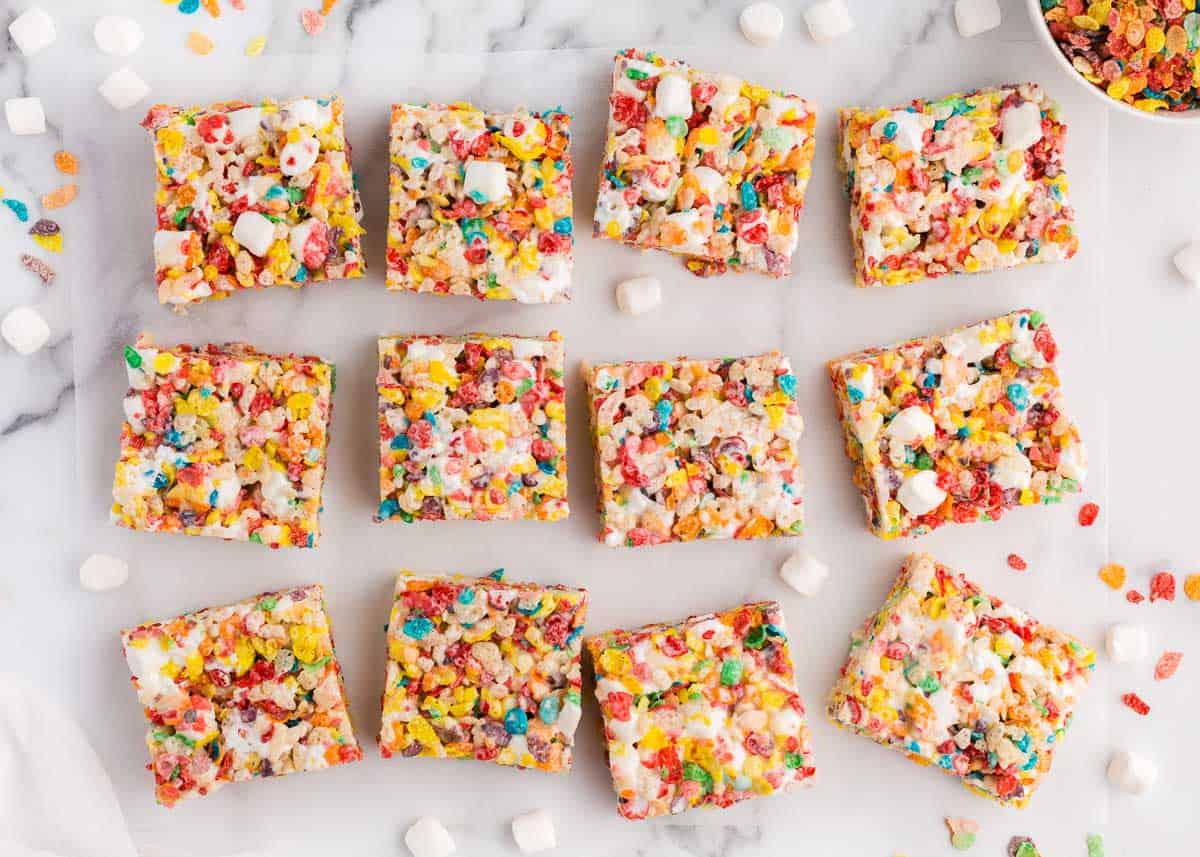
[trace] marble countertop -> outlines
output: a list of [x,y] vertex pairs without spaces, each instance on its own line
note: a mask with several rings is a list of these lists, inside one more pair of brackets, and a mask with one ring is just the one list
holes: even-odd
[[[1035,40],[1023,0],[1003,0],[1004,25],[966,44],[954,29],[952,1],[848,0],[859,30],[833,46],[815,46],[804,31],[801,2],[784,2],[787,35],[771,50],[751,50],[736,32],[741,3],[718,0],[454,0],[444,3],[343,0],[315,40],[299,29],[298,10],[320,3],[247,0],[248,10],[186,16],[159,2],[40,0],[58,22],[58,41],[33,59],[0,47],[1,96],[40,95],[50,124],[46,136],[15,137],[0,128],[0,182],[7,195],[32,201],[59,182],[49,156],[64,143],[84,156],[80,200],[61,213],[68,247],[52,261],[63,273],[49,289],[15,263],[33,245],[6,210],[0,210],[0,258],[10,259],[0,312],[19,303],[41,303],[55,328],[51,346],[27,359],[0,345],[0,555],[0,644],[18,655],[5,666],[29,674],[78,716],[112,777],[134,837],[145,855],[201,855],[258,847],[290,854],[404,855],[401,833],[417,814],[441,816],[467,855],[516,854],[506,824],[513,814],[544,805],[556,815],[562,852],[672,857],[950,854],[942,815],[972,815],[984,825],[975,854],[1000,854],[1011,835],[1031,835],[1053,857],[1085,853],[1084,834],[1103,832],[1111,855],[1170,857],[1191,853],[1200,830],[1194,713],[1200,705],[1200,607],[1186,602],[1131,608],[1096,582],[1095,569],[1107,559],[1124,563],[1140,586],[1153,570],[1190,573],[1196,461],[1160,430],[1183,430],[1200,416],[1198,401],[1180,386],[1199,355],[1194,318],[1200,298],[1172,269],[1169,256],[1196,234],[1200,130],[1145,123],[1103,108],[1065,77]],[[382,234],[382,106],[394,97],[427,97],[460,81],[470,97],[510,100],[496,70],[525,75],[511,86],[526,98],[563,88],[585,103],[576,156],[577,231],[586,233],[600,126],[607,52],[630,45],[661,47],[697,65],[785,84],[822,104],[822,139],[802,236],[804,259],[786,285],[754,280],[697,284],[670,261],[581,241],[574,302],[563,308],[515,308],[383,293],[379,263],[364,290],[241,296],[182,320],[170,317],[149,298],[149,160],[133,110],[117,115],[100,102],[94,87],[123,61],[98,53],[90,35],[95,16],[121,11],[139,18],[148,40],[128,61],[165,101],[211,95],[221,80],[246,80],[251,89],[309,79],[360,94],[349,115],[371,232]],[[948,781],[825,724],[820,712],[852,626],[880,601],[908,545],[882,544],[863,531],[820,362],[850,349],[931,332],[1033,301],[1055,306],[1066,368],[1095,459],[1088,494],[1103,505],[1100,525],[1081,536],[1068,508],[1010,515],[998,524],[937,533],[918,544],[1043,618],[1098,644],[1109,621],[1146,621],[1155,646],[1189,653],[1177,679],[1159,686],[1131,668],[1106,668],[1044,790],[1022,813],[991,807]],[[775,582],[774,571],[791,545],[685,545],[637,553],[598,547],[581,396],[573,391],[571,521],[557,528],[371,528],[371,336],[395,329],[508,329],[563,329],[572,359],[785,349],[797,363],[808,428],[801,453],[808,471],[809,547],[834,565],[834,577],[818,599],[806,603]],[[428,760],[382,763],[372,746],[390,573],[400,567],[484,572],[501,564],[515,577],[588,585],[595,629],[674,618],[760,596],[782,599],[795,637],[798,684],[810,707],[819,774],[813,789],[729,809],[632,824],[618,819],[595,733],[598,717],[589,700],[575,772],[563,780]],[[115,532],[102,525],[121,388],[112,347],[147,323],[162,341],[247,338],[269,348],[329,349],[341,369],[326,544],[306,555]],[[833,108],[847,102],[880,103],[1012,79],[1038,79],[1066,104],[1085,249],[1071,265],[864,294],[849,288],[844,216],[831,154]],[[169,813],[154,806],[143,763],[139,714],[115,638],[121,626],[311,578],[325,581],[367,761],[327,773],[243,786]],[[1157,791],[1140,800],[1108,791],[1102,777],[1108,753],[1124,746],[1152,754],[1163,768]],[[617,275],[657,273],[667,288],[667,314],[633,323],[615,313],[609,291]],[[77,564],[96,548],[132,558],[134,579],[117,593],[96,596],[78,589]],[[1153,700],[1152,716],[1142,721],[1120,706],[1117,696],[1134,688]],[[218,50],[204,59],[186,53],[182,42],[192,28],[212,36]],[[269,38],[262,65],[248,63],[241,50],[258,33]],[[1028,557],[1032,571],[1019,577],[1003,566],[1008,549]],[[29,3],[0,2],[4,25]],[[382,242],[368,238],[368,261],[381,259]],[[352,339],[331,333],[358,321]]]

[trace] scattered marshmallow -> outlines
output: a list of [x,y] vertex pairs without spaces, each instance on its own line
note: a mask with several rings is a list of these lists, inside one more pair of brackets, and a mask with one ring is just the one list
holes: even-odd
[[1174,255],[1173,261],[1179,273],[1193,285],[1200,285],[1200,240],[1188,245]]
[[922,408],[914,405],[903,409],[895,415],[884,431],[884,435],[895,441],[905,445],[915,445],[936,433],[936,425],[928,412]]
[[756,46],[769,46],[778,40],[784,28],[784,17],[779,7],[770,2],[756,2],[745,7],[739,17],[739,26],[746,39]]
[[274,239],[275,229],[275,224],[270,220],[258,212],[246,211],[239,215],[232,233],[233,239],[253,255],[261,257],[266,254]]
[[1041,140],[1043,136],[1041,110],[1037,103],[1027,101],[1018,106],[1005,109],[1002,116],[1002,144],[1004,148],[1026,150]]
[[1122,664],[1138,662],[1145,659],[1149,651],[1149,638],[1146,630],[1142,625],[1118,623],[1110,626],[1106,633],[1105,640],[1105,648],[1109,657],[1113,662]]
[[409,828],[405,835],[404,840],[406,845],[414,857],[448,857],[455,852],[455,845],[449,833],[437,819],[430,817],[422,817]]
[[124,560],[105,554],[93,554],[86,559],[80,567],[79,574],[80,582],[84,589],[95,592],[106,591],[120,587],[127,581],[129,574],[128,564]]
[[937,483],[937,473],[932,470],[921,470],[907,477],[901,485],[897,493],[897,500],[911,515],[923,515],[939,507],[946,497],[946,493]]
[[959,34],[967,39],[991,30],[999,26],[1002,19],[1002,13],[997,0],[957,0],[955,7],[955,19]]
[[812,38],[819,43],[827,43],[852,31],[855,25],[844,0],[825,0],[809,7],[803,14]]
[[9,34],[24,56],[32,56],[55,41],[56,33],[54,21],[47,12],[40,7],[34,5],[16,18],[9,26]]
[[11,132],[16,135],[27,135],[44,133],[46,128],[44,111],[40,99],[36,97],[6,99],[5,104],[5,115],[8,126]]
[[510,197],[507,171],[504,164],[498,161],[478,160],[471,160],[466,163],[464,170],[464,193],[478,204],[495,203]]
[[98,89],[101,95],[117,110],[124,110],[136,104],[150,94],[150,88],[129,66],[124,66],[108,76]]
[[799,550],[784,562],[780,569],[780,575],[784,582],[804,597],[812,597],[821,589],[829,575],[829,570],[828,566],[803,550]]
[[18,353],[24,356],[31,355],[43,347],[50,337],[50,329],[46,321],[36,308],[28,306],[19,306],[9,311],[0,322],[0,336]]
[[1158,773],[1157,765],[1151,759],[1129,751],[1121,751],[1112,756],[1107,769],[1108,780],[1114,787],[1135,795],[1141,795],[1150,790],[1157,781]]
[[546,811],[540,809],[514,818],[511,823],[512,833],[519,848],[523,854],[532,854],[556,848],[556,837],[555,830],[552,820]]
[[144,39],[144,31],[135,19],[125,16],[105,16],[98,19],[94,27],[94,38],[98,48],[106,54],[122,57],[129,56],[140,47]]
[[625,280],[619,283],[616,288],[616,299],[620,310],[625,313],[634,316],[643,314],[657,308],[662,302],[661,284],[657,278],[650,276],[643,276]]

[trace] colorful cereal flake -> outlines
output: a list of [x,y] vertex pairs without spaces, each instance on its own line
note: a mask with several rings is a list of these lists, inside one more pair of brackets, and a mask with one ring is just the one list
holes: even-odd
[[198,55],[203,56],[210,54],[215,47],[215,43],[209,36],[197,31],[191,31],[188,35],[185,43],[187,48],[194,53]]
[[41,197],[41,203],[44,209],[52,210],[66,206],[76,198],[78,191],[78,186],[74,184],[67,184],[59,187]]
[[946,817],[944,821],[949,831],[951,844],[956,850],[963,851],[969,850],[975,844],[980,825],[972,819],[966,818],[956,818]]
[[1008,566],[1014,570],[1019,571],[1023,571],[1027,570],[1028,566],[1027,562],[1018,554],[1008,554],[1007,561]]
[[261,55],[266,47],[267,41],[266,36],[258,35],[250,39],[247,43],[245,49],[245,55],[248,57],[255,57]]
[[326,23],[326,19],[325,15],[318,11],[310,9],[303,9],[300,14],[302,26],[306,33],[310,36],[317,36],[324,30]]
[[1127,576],[1125,567],[1116,563],[1110,563],[1101,567],[1098,573],[1098,577],[1102,581],[1110,588],[1114,590],[1118,590],[1124,585]]
[[1100,510],[1098,504],[1089,502],[1082,505],[1078,513],[1078,522],[1081,527],[1089,527],[1093,525],[1097,519]]
[[1151,603],[1161,600],[1173,602],[1176,596],[1176,581],[1174,575],[1164,570],[1153,575],[1150,582],[1150,599]]
[[29,234],[34,242],[43,248],[51,252],[58,253],[63,250],[63,238],[59,224],[51,219],[41,218],[35,222],[29,230]]
[[74,175],[78,173],[80,164],[77,156],[66,150],[60,150],[55,152],[53,159],[55,167],[62,173],[68,175]]
[[23,268],[40,277],[44,284],[49,285],[52,283],[56,275],[55,271],[44,261],[36,257],[29,254],[22,254],[20,257],[20,262]]
[[11,210],[20,222],[27,222],[29,218],[28,208],[26,204],[22,201],[10,198],[4,198],[2,201],[5,206]]
[[1132,604],[1137,604],[1142,603],[1146,597],[1136,590],[1130,590],[1126,592],[1125,597],[1127,601]]
[[1007,853],[1008,857],[1042,857],[1041,853],[1031,838],[1024,836],[1016,836],[1011,839],[1007,847]]
[[1161,681],[1169,679],[1175,674],[1179,667],[1184,656],[1182,652],[1174,651],[1166,651],[1161,655],[1156,664],[1153,678],[1157,681]]
[[1150,712],[1150,706],[1135,693],[1130,692],[1121,696],[1122,703],[1141,716],[1147,716]]
[[1200,601],[1200,574],[1192,574],[1185,578],[1183,589],[1186,597],[1190,600],[1195,601]]

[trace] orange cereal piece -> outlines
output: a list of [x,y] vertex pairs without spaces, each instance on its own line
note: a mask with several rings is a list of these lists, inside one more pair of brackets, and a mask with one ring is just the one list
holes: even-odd
[[1186,577],[1183,586],[1184,595],[1190,600],[1195,601],[1200,601],[1200,574],[1194,574]]
[[49,209],[55,209],[63,207],[73,201],[76,197],[78,192],[78,188],[76,184],[66,184],[41,197],[41,203],[44,208]]
[[1120,589],[1126,579],[1126,569],[1122,565],[1114,563],[1110,563],[1105,565],[1099,570],[1098,575],[1101,580],[1113,590]]
[[64,150],[60,150],[55,153],[53,158],[56,168],[62,173],[70,175],[74,175],[78,173],[79,167],[79,162],[77,157],[71,152]]
[[202,0],[202,7],[214,18],[218,18],[220,14],[219,0]]
[[186,41],[186,46],[194,53],[201,56],[205,56],[212,52],[215,46],[214,41],[206,35],[197,31],[191,31],[188,35]]

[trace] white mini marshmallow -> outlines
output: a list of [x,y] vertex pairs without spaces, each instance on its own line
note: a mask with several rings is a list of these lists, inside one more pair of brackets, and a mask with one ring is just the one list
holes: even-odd
[[827,43],[852,31],[855,25],[844,0],[825,0],[809,7],[804,14],[805,21],[812,37],[817,43]]
[[661,284],[657,278],[650,276],[643,276],[627,279],[617,284],[616,291],[616,298],[619,309],[623,312],[630,315],[641,315],[658,307],[662,302]]
[[95,592],[106,591],[120,587],[127,581],[129,574],[128,564],[124,560],[105,554],[93,554],[84,561],[79,570],[79,576],[80,582],[84,589]]
[[11,98],[5,101],[5,115],[8,126],[11,132],[16,135],[23,135],[40,134],[45,132],[45,115],[40,99],[36,97]]
[[997,0],[957,0],[955,7],[955,14],[956,24],[960,35],[966,38],[971,38],[1000,26],[1002,14]]
[[24,56],[32,56],[55,41],[56,33],[54,22],[48,13],[40,7],[34,5],[16,18],[9,26],[10,35]]
[[127,421],[133,430],[135,434],[142,434],[145,428],[146,410],[144,400],[140,394],[134,393],[126,397],[123,401],[123,410]]
[[1188,245],[1174,255],[1173,262],[1180,274],[1193,285],[1200,285],[1200,240]]
[[770,2],[756,2],[745,7],[739,17],[739,26],[746,39],[756,46],[769,46],[778,40],[784,28],[784,17],[779,7]]
[[315,218],[311,218],[291,227],[289,233],[289,249],[292,255],[298,259],[302,258],[304,253],[304,247],[317,223],[320,222]]
[[495,203],[510,197],[507,171],[503,163],[497,161],[477,160],[469,160],[464,167],[464,192],[478,204]]
[[135,19],[125,16],[116,15],[100,17],[96,22],[93,33],[97,47],[106,54],[122,57],[129,56],[139,48],[144,40],[144,31]]
[[108,76],[98,89],[101,95],[117,110],[124,110],[136,104],[150,94],[150,88],[129,66],[124,66]]
[[283,124],[283,129],[290,129],[302,125],[315,126],[318,120],[319,112],[319,105],[315,100],[305,98],[292,101],[287,106],[288,117]]
[[784,582],[804,597],[812,597],[821,589],[829,575],[829,567],[802,549],[797,551],[783,563],[779,573]]
[[1061,476],[1080,482],[1085,481],[1088,470],[1088,462],[1086,449],[1082,443],[1076,443],[1061,452],[1056,470]]
[[27,306],[19,306],[9,311],[0,322],[0,336],[18,353],[24,356],[30,355],[42,348],[51,336],[49,326],[37,309]]
[[883,433],[892,440],[907,445],[914,445],[935,434],[936,429],[934,421],[927,411],[916,405],[905,408],[897,413]]
[[903,481],[897,493],[897,501],[912,515],[923,515],[937,508],[946,498],[946,492],[937,485],[937,473],[931,470],[923,470],[912,474]]
[[676,116],[686,119],[690,118],[693,112],[692,105],[691,87],[686,78],[679,74],[667,72],[661,75],[660,79],[655,91],[655,101],[654,114],[661,118]]
[[256,256],[264,256],[274,240],[275,224],[260,213],[251,211],[246,211],[239,215],[232,233],[234,239],[243,247],[252,254]]
[[1043,135],[1041,124],[1042,120],[1041,111],[1036,103],[1027,101],[1016,107],[1010,107],[1003,112],[1002,121],[1002,144],[1005,149],[1027,150],[1042,139]]
[[456,851],[453,839],[445,828],[437,819],[430,817],[422,817],[410,827],[405,834],[404,839],[406,845],[414,857],[448,857]]
[[261,129],[261,121],[264,115],[262,108],[252,107],[247,107],[225,114],[235,140],[242,140],[248,137],[257,135]]
[[556,848],[556,835],[552,820],[546,811],[539,809],[514,818],[511,824],[512,834],[522,854],[532,854]]
[[1014,451],[1003,454],[993,465],[991,479],[1004,490],[1016,489],[1022,491],[1030,487],[1033,473],[1032,463],[1027,457],[1019,452]]
[[1135,663],[1145,659],[1149,651],[1149,637],[1145,628],[1137,624],[1118,623],[1109,627],[1105,636],[1105,648],[1109,658],[1115,663],[1124,664]]
[[280,151],[279,159],[280,171],[284,176],[296,176],[306,172],[313,167],[319,154],[319,143],[316,137],[311,136],[303,139],[287,143]]
[[1130,751],[1120,751],[1111,758],[1107,770],[1108,781],[1115,787],[1132,794],[1141,795],[1150,790],[1157,781],[1158,769],[1153,760]]
[[158,230],[155,234],[153,244],[155,264],[157,269],[165,269],[183,267],[188,263],[188,256],[183,247],[195,234],[192,230]]

